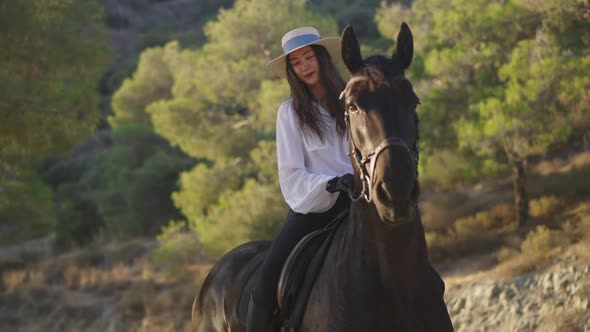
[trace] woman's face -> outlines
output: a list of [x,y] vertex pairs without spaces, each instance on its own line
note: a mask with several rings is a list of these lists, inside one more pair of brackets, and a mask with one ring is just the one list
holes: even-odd
[[313,86],[319,83],[320,75],[319,71],[320,71],[319,65],[315,54],[313,50],[310,46],[306,46],[289,54],[288,59],[293,69],[296,74],[305,84],[309,86]]

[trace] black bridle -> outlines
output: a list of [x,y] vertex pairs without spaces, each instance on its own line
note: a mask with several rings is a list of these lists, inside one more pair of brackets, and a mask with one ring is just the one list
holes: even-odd
[[[399,146],[409,153],[414,164],[412,168],[413,172],[416,172],[417,157],[416,153],[410,149],[405,141],[400,137],[388,137],[382,141],[377,147],[364,156],[355,144],[350,126],[350,122],[348,108],[345,106],[344,116],[348,133],[349,140],[352,147],[353,156],[356,164],[361,173],[362,191],[357,195],[354,194],[354,188],[350,187],[348,193],[352,201],[358,201],[363,199],[368,203],[372,202],[371,189],[374,179],[374,174],[378,157],[387,148],[393,146]],[[364,80],[370,80],[369,76],[358,76],[353,80],[349,81],[346,88],[340,95],[340,99],[346,96],[349,89],[349,85],[355,81]],[[399,78],[407,80],[403,75]],[[373,90],[372,86],[369,87]]]

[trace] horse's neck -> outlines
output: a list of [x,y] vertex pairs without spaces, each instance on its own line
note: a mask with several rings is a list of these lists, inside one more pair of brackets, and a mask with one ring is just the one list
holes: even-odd
[[416,314],[413,303],[415,298],[414,290],[419,278],[418,271],[425,261],[425,247],[421,248],[419,231],[422,229],[420,223],[393,228],[380,222],[374,208],[360,203],[353,203],[349,219],[340,226],[328,254],[327,260],[314,287],[301,331],[415,331],[411,317]]
[[423,239],[420,235],[421,227],[418,220],[410,224],[399,226],[392,226],[381,222],[374,208],[366,203],[354,203],[351,209],[350,219],[346,224],[345,235],[339,238],[339,259],[341,263],[341,267],[354,276],[364,272],[370,273],[373,282],[377,283],[375,287],[386,289],[403,285],[407,286],[416,281],[417,274],[425,263],[425,250]]

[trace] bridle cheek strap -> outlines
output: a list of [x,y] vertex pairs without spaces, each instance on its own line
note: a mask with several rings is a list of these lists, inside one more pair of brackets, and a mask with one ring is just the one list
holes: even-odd
[[[373,185],[377,159],[381,152],[383,152],[387,148],[391,146],[400,146],[411,156],[414,165],[416,162],[412,152],[404,140],[398,137],[388,137],[379,144],[372,153],[371,153],[364,159],[369,158],[369,179],[371,180],[370,184]],[[415,172],[415,165],[412,166],[412,171]]]

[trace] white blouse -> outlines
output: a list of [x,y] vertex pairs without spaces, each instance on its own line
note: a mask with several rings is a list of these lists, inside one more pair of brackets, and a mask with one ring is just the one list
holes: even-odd
[[316,135],[307,135],[300,130],[299,121],[291,99],[280,105],[277,116],[276,135],[279,181],[282,193],[287,203],[293,211],[305,214],[312,212],[324,212],[330,209],[337,199],[339,193],[330,193],[325,190],[326,183],[334,177],[353,172],[351,161],[348,155],[348,140],[346,135],[341,136],[337,131],[335,121],[325,109],[318,105],[321,117],[325,125],[325,138],[323,143]]

